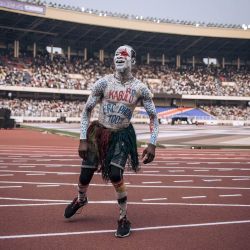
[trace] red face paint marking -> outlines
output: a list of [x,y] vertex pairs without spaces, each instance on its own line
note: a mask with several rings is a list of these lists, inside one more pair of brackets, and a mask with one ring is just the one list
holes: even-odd
[[125,57],[129,56],[129,55],[126,49],[122,51],[121,50],[120,55]]

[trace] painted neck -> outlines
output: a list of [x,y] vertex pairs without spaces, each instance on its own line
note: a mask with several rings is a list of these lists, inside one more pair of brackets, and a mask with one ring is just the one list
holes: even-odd
[[130,70],[126,70],[123,72],[116,71],[115,74],[115,76],[120,82],[124,84],[125,83],[132,79],[133,77],[133,76]]

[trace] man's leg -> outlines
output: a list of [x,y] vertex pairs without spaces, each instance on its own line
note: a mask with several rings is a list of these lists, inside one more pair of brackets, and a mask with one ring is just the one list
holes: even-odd
[[66,217],[64,218],[69,218],[73,216],[77,211],[80,208],[88,203],[87,197],[86,195],[89,184],[92,178],[95,171],[95,169],[93,168],[81,168],[81,173],[79,177],[78,190],[78,197],[74,198],[72,202],[66,207],[64,216]]
[[127,210],[127,195],[126,188],[123,177],[123,170],[118,167],[114,166],[111,165],[111,170],[110,179],[114,187],[116,192],[116,196],[118,203],[118,204],[120,211],[120,219],[126,216]]
[[124,237],[129,236],[130,232],[130,227],[131,225],[127,218],[127,195],[126,188],[123,177],[123,169],[120,168],[116,166],[111,165],[111,172],[109,177],[115,189],[119,208],[120,212],[120,214],[118,222],[118,228],[116,233],[116,237]]
[[95,169],[89,168],[81,168],[81,173],[79,177],[78,188],[78,200],[79,202],[83,202],[87,197],[86,195],[89,184],[92,178],[95,171]]

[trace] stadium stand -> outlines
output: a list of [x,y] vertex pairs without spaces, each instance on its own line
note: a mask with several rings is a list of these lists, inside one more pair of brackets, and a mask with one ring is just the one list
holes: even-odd
[[[250,71],[242,67],[240,70],[230,67],[223,69],[216,67],[201,66],[194,69],[185,68],[177,69],[166,66],[162,67],[153,65],[149,67],[148,65],[138,65],[135,69],[136,77],[148,84],[154,93],[181,94],[202,95],[225,96],[250,96]],[[1,64],[0,69],[0,85],[5,85],[31,87],[38,87],[64,89],[89,90],[94,82],[103,75],[111,73],[111,68],[105,64],[92,59],[84,62],[78,59],[73,59],[69,63],[63,56],[57,56],[51,61],[48,54],[43,55],[45,56],[40,56],[32,61],[32,57],[28,59],[29,63],[25,64],[22,60],[14,61],[10,58],[0,57]]]
[[[8,0],[1,3],[0,30],[0,107],[10,108],[14,117],[26,121],[79,121],[84,102],[86,101],[93,83],[102,76],[112,72],[112,61],[114,50],[117,46],[126,43],[131,44],[136,50],[138,54],[135,75],[152,90],[159,114],[159,119],[165,119],[170,123],[173,118],[188,118],[193,122],[197,120],[242,120],[246,125],[250,123],[249,111],[250,103],[250,32],[247,28],[236,25],[208,24],[128,15],[88,9],[38,1],[20,1]],[[136,122],[144,122],[148,119],[142,109],[137,109],[133,118]],[[214,58],[216,63],[208,64],[204,63],[204,59]],[[57,46],[62,52],[52,51]],[[98,108],[93,115],[98,116]]]

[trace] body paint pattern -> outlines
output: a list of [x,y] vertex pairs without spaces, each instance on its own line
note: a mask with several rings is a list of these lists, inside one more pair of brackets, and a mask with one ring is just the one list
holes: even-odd
[[112,75],[107,75],[96,82],[93,87],[92,92],[87,101],[84,110],[82,114],[81,124],[80,139],[86,139],[86,134],[90,119],[91,112],[97,103],[100,103],[100,110],[98,119],[101,124],[107,128],[113,129],[115,130],[127,127],[130,123],[132,116],[134,110],[139,100],[142,100],[144,107],[148,114],[150,118],[150,128],[151,134],[150,143],[156,144],[158,132],[158,123],[157,116],[154,104],[152,100],[152,94],[145,84],[134,78],[123,84],[116,78]]

